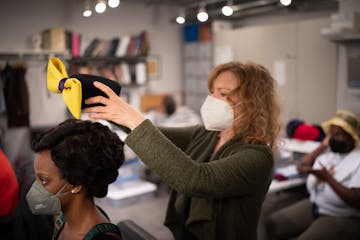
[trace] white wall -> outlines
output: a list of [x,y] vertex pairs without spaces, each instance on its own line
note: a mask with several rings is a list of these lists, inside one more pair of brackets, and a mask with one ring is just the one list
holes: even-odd
[[[82,48],[86,47],[91,40],[96,37],[103,38],[109,38],[126,35],[138,34],[143,30],[147,30],[150,46],[150,54],[159,57],[161,67],[158,79],[149,82],[148,86],[137,89],[131,89],[133,101],[135,105],[139,104],[140,95],[144,92],[158,93],[167,92],[179,92],[181,88],[181,42],[182,38],[180,26],[169,21],[175,15],[177,10],[170,7],[157,7],[132,2],[131,0],[122,0],[120,6],[115,9],[109,9],[101,15],[95,14],[89,18],[82,17],[83,1],[77,0],[63,0],[59,1],[51,0],[20,0],[16,1],[8,0],[0,0],[0,53],[6,51],[22,51],[26,49],[31,49],[31,40],[33,35],[51,27],[64,26],[68,29],[82,35],[83,43]],[[26,77],[30,93],[31,124],[36,127],[53,125],[59,123],[66,117],[65,108],[60,95],[50,96],[46,92],[46,61],[29,63],[29,70]],[[29,136],[28,129],[21,128],[19,129],[9,129],[3,137],[8,155],[11,160],[20,155],[28,155],[29,151],[23,146],[28,144],[26,140]],[[5,59],[0,59],[0,66],[4,64]]]
[[300,118],[306,121],[314,123],[319,123],[325,120],[335,112],[336,108],[336,45],[323,38],[320,34],[320,29],[329,24],[329,18],[316,18],[308,20],[299,20],[288,22],[276,23],[233,29],[222,30],[215,35],[215,46],[231,46],[234,50],[235,60],[242,61],[254,61],[267,67],[277,80],[280,80],[279,85],[279,93],[281,97],[283,106],[283,118],[285,123],[292,118]]
[[0,42],[0,50],[15,50],[30,48],[31,39],[32,35],[52,26],[61,26],[65,19],[65,10],[64,12],[65,1],[56,1],[52,0],[48,1],[44,0],[33,0],[29,1],[25,0],[14,1],[10,0],[0,0],[0,29],[1,33]]
[[[360,56],[360,38],[359,32],[357,32],[358,38],[356,41],[341,41],[337,42],[338,50],[338,66],[337,64],[338,75],[337,106],[344,109],[350,109],[360,117],[360,88],[349,88],[348,85],[348,60],[347,60],[350,55],[355,56]],[[355,13],[360,13],[360,1],[356,0],[344,0],[339,2],[339,14],[348,19],[353,19]]]

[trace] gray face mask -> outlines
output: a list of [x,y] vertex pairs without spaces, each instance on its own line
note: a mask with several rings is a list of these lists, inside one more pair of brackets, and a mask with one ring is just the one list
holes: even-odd
[[70,191],[64,193],[60,192],[65,188],[68,183],[61,187],[59,191],[55,194],[51,193],[42,185],[36,182],[34,182],[28,192],[26,196],[26,199],[30,209],[33,214],[40,215],[56,215],[60,213],[61,209],[61,204],[59,199],[58,196],[66,194],[72,192]]

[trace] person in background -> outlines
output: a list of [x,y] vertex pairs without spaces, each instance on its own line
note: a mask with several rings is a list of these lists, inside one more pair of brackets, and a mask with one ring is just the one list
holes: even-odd
[[146,113],[145,117],[152,121],[156,126],[163,127],[183,127],[196,125],[201,123],[199,116],[193,110],[188,107],[184,106],[177,106],[175,99],[172,95],[165,95],[162,100],[162,104],[158,107]]
[[359,122],[357,117],[354,113],[344,110],[338,110],[334,117],[322,124],[327,136],[322,142],[317,149],[302,158],[302,163],[297,169],[302,173],[308,173],[307,182],[307,187],[310,197],[278,211],[269,216],[267,223],[267,231],[270,239],[288,239],[293,237],[300,236],[296,239],[332,239],[336,240],[347,239],[360,239],[360,159],[359,138],[358,134],[359,128]]
[[174,98],[170,95],[166,95],[165,97],[164,95],[163,102],[163,106],[162,111],[167,114],[165,115],[171,116],[174,112],[175,114],[176,108],[176,103]]
[[19,186],[16,175],[10,163],[1,148],[0,151],[0,204],[0,217],[10,215],[14,211],[17,206],[19,199]]
[[42,215],[57,215],[53,239],[121,239],[121,235],[117,226],[111,223],[107,216],[94,202],[94,197],[102,198],[106,196],[109,184],[115,181],[118,175],[118,169],[124,161],[123,144],[116,134],[107,127],[97,122],[85,121],[70,119],[39,135],[33,142],[32,147],[37,154],[34,161],[35,181],[26,195],[27,202],[32,213]]
[[106,94],[108,98],[100,96],[93,97],[86,100],[85,104],[100,103],[104,106],[90,107],[85,109],[91,118],[110,120],[131,130],[124,142],[135,151],[141,160],[167,184],[173,189],[170,197],[166,215],[165,224],[172,232],[176,240],[185,239],[205,239],[209,240],[218,239],[244,239],[251,240],[257,238],[256,230],[262,202],[267,192],[272,178],[273,166],[273,151],[276,147],[278,134],[280,129],[279,116],[280,111],[276,93],[276,83],[267,69],[256,63],[229,62],[216,67],[210,72],[208,80],[209,94],[201,108],[201,115],[205,126],[196,126],[181,128],[157,128],[137,110],[120,98],[104,85],[94,82],[95,86]]

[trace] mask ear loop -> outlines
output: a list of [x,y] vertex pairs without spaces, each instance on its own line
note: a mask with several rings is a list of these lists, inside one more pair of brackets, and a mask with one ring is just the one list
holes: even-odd
[[[242,104],[241,102],[237,102],[237,103],[231,105],[229,104],[232,109],[233,113],[235,113],[234,110],[236,107]],[[233,122],[243,117],[245,115],[242,113],[237,116],[236,117],[234,116]]]
[[61,192],[68,184],[69,183],[65,183],[55,195],[56,196],[62,196],[71,192],[71,191],[66,192],[62,193]]

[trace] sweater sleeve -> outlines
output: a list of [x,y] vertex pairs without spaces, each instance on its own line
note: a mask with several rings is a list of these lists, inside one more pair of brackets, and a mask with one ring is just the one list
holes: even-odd
[[172,142],[178,147],[184,151],[186,149],[192,138],[194,133],[199,127],[195,126],[190,126],[192,127],[160,127],[159,130]]
[[194,161],[179,148],[177,147],[156,128],[148,121],[145,121],[130,133],[125,142],[129,146],[134,150],[134,151],[147,166],[159,175],[161,179],[178,192],[182,193],[188,196],[201,197],[212,197],[216,198],[236,196],[251,194],[258,189],[263,187],[268,184],[272,171],[273,162],[272,156],[266,147],[255,147],[246,145],[230,156],[206,163],[199,163]]

